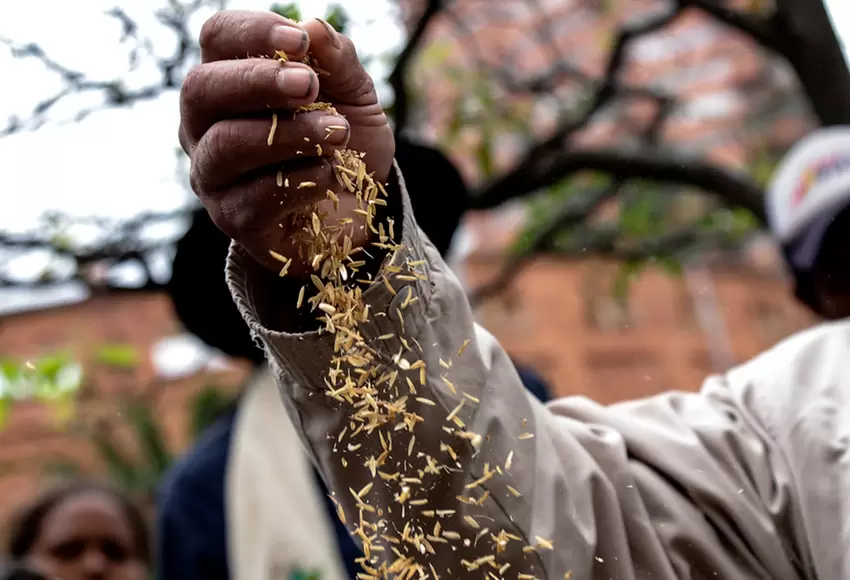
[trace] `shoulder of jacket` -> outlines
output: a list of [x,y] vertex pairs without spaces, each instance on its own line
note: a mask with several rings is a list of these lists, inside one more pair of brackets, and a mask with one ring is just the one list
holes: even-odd
[[763,376],[774,377],[779,371],[797,368],[803,365],[803,370],[809,365],[816,363],[823,366],[820,370],[847,368],[841,355],[850,357],[850,319],[823,323],[797,333],[788,337],[749,361],[729,371],[729,376]]
[[847,360],[850,356],[850,321],[843,320],[821,324],[791,336],[760,355],[727,373],[724,382],[737,393],[736,397],[752,410],[763,424],[777,437],[798,425],[803,416],[814,417],[811,413],[812,408],[829,409],[829,425],[840,415],[846,414],[850,408],[850,375],[847,371]]

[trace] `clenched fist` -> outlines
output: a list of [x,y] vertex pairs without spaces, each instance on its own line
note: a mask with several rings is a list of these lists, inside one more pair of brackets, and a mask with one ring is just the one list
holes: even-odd
[[[327,190],[340,191],[332,166],[335,150],[349,148],[365,154],[363,159],[376,180],[387,181],[395,148],[392,130],[379,103],[372,80],[361,65],[352,42],[318,19],[300,25],[270,12],[220,12],[204,24],[200,38],[202,62],[187,75],[181,91],[180,143],[191,159],[191,185],[219,228],[239,243],[259,262],[277,271],[281,264],[269,255],[269,249],[291,257],[297,254],[295,235],[289,219],[297,212],[318,202],[330,219],[355,216],[356,200],[352,194],[341,194],[337,210],[327,198]],[[318,101],[329,102],[343,117],[319,110],[292,115],[296,108]],[[295,62],[281,63],[270,57],[281,50],[294,62],[309,54],[319,74],[308,66]],[[369,232],[355,224],[351,235],[356,243],[364,243]],[[273,112],[278,116],[276,131],[271,132]],[[303,182],[314,182],[314,187],[297,188]]]

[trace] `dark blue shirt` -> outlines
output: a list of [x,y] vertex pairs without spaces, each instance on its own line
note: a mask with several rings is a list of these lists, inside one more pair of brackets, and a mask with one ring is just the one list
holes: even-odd
[[[225,514],[225,478],[236,414],[234,409],[221,417],[205,431],[187,455],[171,469],[160,487],[156,545],[157,553],[157,577],[161,580],[230,580],[227,553],[227,530]],[[361,568],[355,561],[362,553],[336,515],[336,510],[318,473],[314,472],[316,481],[325,499],[328,514],[334,526],[342,560],[350,578],[354,579]],[[522,382],[535,397],[544,402],[548,400],[548,389],[540,377],[528,369],[517,367]]]

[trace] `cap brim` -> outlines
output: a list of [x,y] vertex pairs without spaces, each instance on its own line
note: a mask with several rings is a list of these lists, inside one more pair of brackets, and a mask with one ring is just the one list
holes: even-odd
[[793,269],[810,272],[814,267],[826,233],[841,210],[838,210],[819,216],[808,225],[796,238],[786,245],[786,253]]
[[814,285],[813,272],[827,232],[836,219],[846,208],[840,207],[832,211],[819,216],[805,227],[801,233],[793,240],[782,247],[795,279],[795,293],[797,298],[816,312],[820,312],[816,292]]

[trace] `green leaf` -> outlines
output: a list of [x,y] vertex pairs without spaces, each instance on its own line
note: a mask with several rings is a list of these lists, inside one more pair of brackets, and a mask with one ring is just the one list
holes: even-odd
[[490,179],[494,173],[493,146],[493,136],[490,128],[485,125],[481,129],[481,137],[479,145],[476,152],[480,170],[485,179]]
[[[417,69],[421,70],[442,69],[448,59],[454,51],[452,43],[447,40],[439,40],[429,44],[422,50],[417,58]],[[462,80],[459,70],[455,67],[450,67],[440,71],[440,75],[445,74],[456,80]]]
[[100,364],[109,367],[117,369],[132,369],[138,366],[140,358],[137,349],[130,345],[114,344],[100,346],[94,353],[95,361]]
[[271,6],[271,11],[291,20],[298,22],[301,21],[301,14],[300,9],[297,3],[280,4],[276,3]]
[[73,241],[71,237],[65,232],[61,232],[54,235],[51,241],[53,246],[58,249],[63,250],[70,250],[73,246]]
[[164,435],[160,426],[155,420],[152,411],[146,404],[136,403],[129,406],[128,416],[134,429],[140,450],[147,461],[144,471],[155,480],[165,473],[172,463],[172,458],[167,448]]
[[54,417],[61,427],[65,427],[75,415],[76,403],[74,392],[58,392],[42,399],[48,405],[53,413]]
[[57,381],[62,370],[72,362],[66,354],[55,354],[42,357],[33,364],[36,374],[45,380],[54,383]]
[[623,303],[627,301],[632,282],[640,273],[644,267],[643,261],[627,261],[621,265],[614,279],[612,289],[614,298]]
[[225,392],[221,389],[215,386],[206,386],[193,396],[190,406],[190,434],[193,438],[198,436],[205,429],[213,423],[225,409],[231,406],[235,401],[235,397]]
[[671,275],[678,276],[683,273],[683,266],[680,260],[674,257],[655,257],[653,261],[667,273]]
[[340,33],[344,34],[346,31],[350,20],[348,15],[342,6],[338,4],[330,4],[326,12],[325,19],[334,29]]
[[114,485],[124,490],[130,490],[135,491],[138,487],[139,475],[133,464],[118,448],[109,438],[109,434],[105,432],[93,434],[91,440],[106,467],[110,478]]
[[11,399],[3,396],[0,400],[0,430],[5,426],[12,403],[13,403]]

